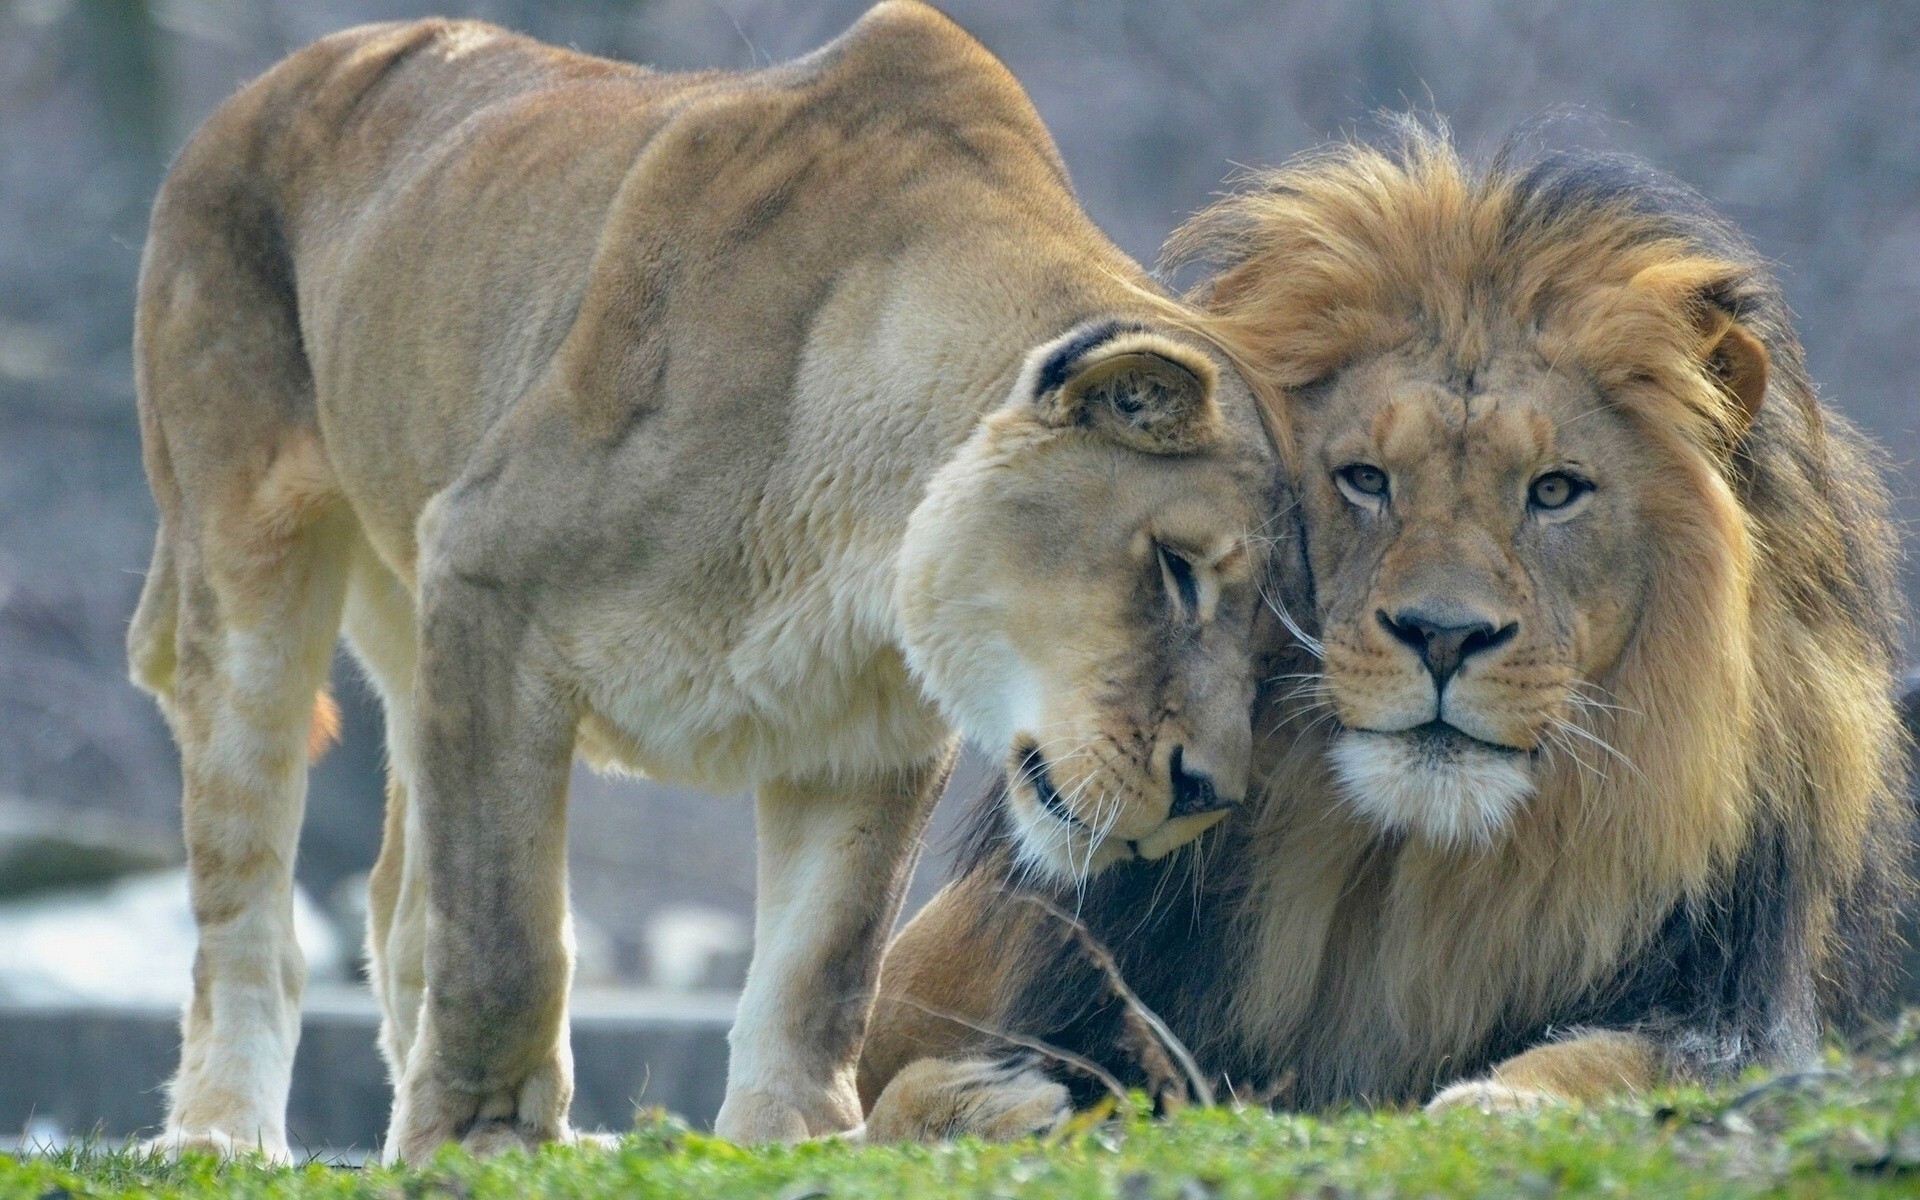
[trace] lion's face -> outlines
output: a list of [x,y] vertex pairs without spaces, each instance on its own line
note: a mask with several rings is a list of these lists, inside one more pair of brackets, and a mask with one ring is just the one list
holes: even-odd
[[1649,456],[1627,419],[1578,374],[1559,371],[1527,346],[1492,355],[1466,378],[1448,371],[1446,355],[1402,349],[1359,362],[1302,394],[1294,414],[1304,478],[1299,483],[1324,653],[1324,694],[1340,725],[1330,754],[1351,804],[1384,827],[1450,843],[1488,841],[1531,794],[1546,752],[1554,748],[1602,770],[1605,748],[1588,743],[1576,709],[1606,703],[1602,682],[1630,640],[1652,575],[1644,497],[1657,494]]
[[[1271,502],[1275,467],[1260,428],[1229,426],[1214,395],[1216,386],[1241,388],[1189,345],[1123,331],[1105,343],[1077,347],[1067,338],[1053,351],[1078,356],[1064,366],[1039,353],[1010,404],[989,418],[932,486],[909,535],[900,604],[911,661],[945,710],[975,743],[1004,754],[1010,783],[1008,816],[1022,859],[1055,876],[1080,877],[1120,858],[1159,856],[1199,835],[1244,795],[1251,753],[1252,635],[1265,542],[1257,537]],[[1235,395],[1237,412],[1252,414],[1250,397]]]

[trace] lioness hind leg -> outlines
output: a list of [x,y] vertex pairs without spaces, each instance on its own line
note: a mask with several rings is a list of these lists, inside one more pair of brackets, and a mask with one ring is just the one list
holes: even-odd
[[920,1059],[901,1070],[887,1085],[868,1114],[866,1128],[869,1142],[938,1141],[966,1135],[998,1141],[1053,1131],[1073,1113],[1069,1089],[1044,1073],[1031,1055],[1002,1058]]
[[417,655],[414,605],[403,584],[379,562],[364,541],[356,549],[346,604],[345,625],[348,642],[383,700],[387,765],[385,818],[380,854],[369,876],[366,951],[372,987],[381,1010],[380,1047],[392,1081],[398,1085],[414,1040],[425,986],[426,890],[423,855],[408,848],[420,844],[417,807],[410,803],[416,767],[413,739],[413,692]]
[[715,1125],[718,1134],[744,1144],[795,1140],[856,1130],[862,1119],[855,1072],[873,1000],[882,947],[898,912],[927,820],[952,760],[949,754],[896,775],[864,784],[829,782],[763,785],[757,796],[758,859],[754,953],[733,1030],[727,1092]]
[[206,544],[171,548],[171,588],[175,605],[171,634],[176,661],[161,696],[180,748],[190,895],[199,937],[182,1034],[181,1064],[173,1083],[162,1147],[195,1146],[223,1153],[256,1150],[274,1158],[286,1158],[285,1107],[299,1030],[299,1002],[305,974],[292,922],[292,872],[305,795],[308,725],[336,637],[344,578],[343,531],[339,517],[296,520],[285,493],[290,459],[318,452],[311,442],[282,456],[243,508],[203,523]]

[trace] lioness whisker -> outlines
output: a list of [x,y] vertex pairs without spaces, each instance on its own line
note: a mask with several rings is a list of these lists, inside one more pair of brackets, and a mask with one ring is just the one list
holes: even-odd
[[1286,505],[1276,508],[1252,530],[1242,535],[1251,539],[1257,538],[1271,545],[1279,540],[1271,536],[1263,536],[1260,532],[1270,527],[1293,511],[1301,503],[1297,498]]

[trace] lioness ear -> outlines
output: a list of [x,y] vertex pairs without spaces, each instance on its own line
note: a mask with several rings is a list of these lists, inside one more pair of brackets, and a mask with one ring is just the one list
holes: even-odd
[[1195,451],[1220,436],[1221,421],[1214,398],[1218,370],[1206,355],[1169,337],[1136,327],[1102,325],[1075,331],[1037,351],[1023,376],[1030,390],[1030,403],[1043,421],[1056,427],[1076,426],[1092,429],[1133,449],[1153,454],[1177,454]]
[[1762,342],[1735,318],[1727,317],[1716,323],[1725,326],[1716,331],[1710,327],[1705,359],[1709,371],[1735,401],[1740,411],[1739,432],[1743,432],[1760,410],[1766,391],[1769,373],[1769,356]]

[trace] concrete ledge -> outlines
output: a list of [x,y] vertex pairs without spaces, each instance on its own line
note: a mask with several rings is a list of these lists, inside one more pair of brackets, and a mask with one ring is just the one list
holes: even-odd
[[[16,1134],[31,1123],[42,1139],[56,1129],[74,1138],[96,1129],[109,1140],[156,1130],[164,1113],[163,1085],[174,1069],[179,1045],[177,1009],[159,1006],[85,1007],[0,1004],[0,1130]],[[575,993],[571,1025],[576,1077],[573,1121],[581,1129],[625,1130],[637,1106],[662,1106],[703,1127],[709,1126],[723,1098],[729,1029],[736,999],[729,993],[671,993],[620,990]],[[384,1136],[391,1094],[376,1044],[378,1013],[371,995],[359,988],[312,988],[307,994],[288,1116],[289,1141],[310,1150],[349,1154],[371,1151]]]

